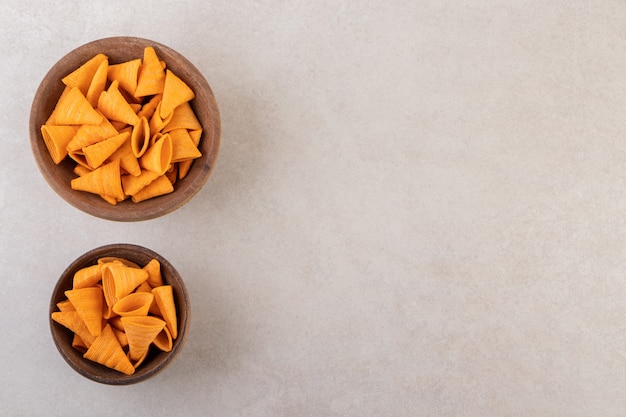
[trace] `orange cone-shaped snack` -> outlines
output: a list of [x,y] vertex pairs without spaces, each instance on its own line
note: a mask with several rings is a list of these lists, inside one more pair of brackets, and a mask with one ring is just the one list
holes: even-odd
[[165,133],[175,129],[181,129],[195,130],[202,129],[202,126],[196,116],[189,102],[184,102],[174,109],[172,117],[167,125],[163,127],[162,132]]
[[127,353],[127,355],[129,359],[135,368],[136,368],[142,364],[147,357],[149,353],[149,349],[146,349],[142,356],[138,359],[136,360],[132,360],[130,357],[130,352]]
[[130,132],[125,132],[114,136],[83,148],[83,153],[85,154],[86,160],[90,167],[97,168],[109,158],[116,150],[122,146],[122,144],[130,139]]
[[119,90],[119,82],[116,80],[111,83],[108,89],[101,94],[98,101],[98,108],[102,113],[105,116],[110,119],[132,125],[136,125],[139,121],[138,116],[123,96]]
[[106,302],[103,305],[103,310],[102,315],[105,320],[109,320],[117,316],[117,315],[113,310],[112,306],[107,305]]
[[195,130],[189,130],[188,132],[193,141],[196,146],[198,146],[202,135],[203,130],[201,129],[197,129]]
[[159,175],[155,172],[146,170],[142,170],[139,176],[127,175],[121,176],[122,186],[125,194],[128,196],[134,195],[157,178]]
[[137,87],[135,91],[135,97],[141,97],[159,94],[163,92],[165,80],[165,73],[161,64],[153,47],[146,47],[144,50],[143,61],[139,73]]
[[112,205],[116,205],[119,202],[124,200],[117,200],[116,198],[105,195],[99,195],[100,197],[108,203]]
[[[125,171],[132,176],[138,176],[142,173],[139,164],[139,163],[132,150],[130,137],[110,156],[109,160],[114,160],[118,159],[120,162],[120,167]],[[129,134],[131,132],[126,132]]]
[[77,350],[84,354],[88,349],[88,347],[86,343],[76,334],[74,334],[72,342],[72,347]]
[[108,72],[108,79],[113,82],[117,80],[119,82],[119,86],[131,95],[134,95],[137,87],[138,76],[141,63],[141,59],[132,60],[117,64],[109,65]]
[[165,175],[173,186],[177,180],[178,168],[179,163],[173,163],[169,166],[171,167],[166,171]]
[[67,146],[75,135],[79,128],[78,126],[69,125],[43,125],[41,128],[41,132],[46,146],[55,164],[59,164],[67,155]]
[[128,375],[132,375],[135,369],[128,359],[121,346],[110,325],[107,324],[100,335],[91,345],[84,355],[85,358],[121,372]]
[[89,171],[93,171],[93,170],[89,165],[86,160],[85,156],[81,149],[77,151],[69,151],[67,155],[79,165],[85,168]]
[[148,281],[145,281],[136,288],[135,292],[151,292],[152,288],[149,284]]
[[193,90],[170,70],[168,69],[166,73],[163,94],[162,104],[160,110],[161,118],[165,118],[173,113],[174,109],[181,104],[191,100],[196,97]]
[[103,293],[101,288],[97,287],[90,287],[86,288],[76,289],[65,291],[65,294],[70,301],[74,306],[77,312],[92,335],[97,336],[101,334],[102,326]]
[[165,175],[161,175],[149,184],[133,195],[132,196],[132,201],[136,203],[152,198],[168,194],[174,191],[174,187],[170,181]]
[[129,126],[128,123],[118,121],[114,120],[109,121],[116,130],[121,131],[125,128]]
[[134,155],[137,158],[141,157],[144,154],[148,147],[150,142],[150,130],[149,123],[146,117],[140,117],[138,124],[133,127],[131,137],[131,148]]
[[164,327],[162,331],[154,338],[153,344],[159,349],[163,351],[168,352],[172,350],[173,344],[172,337],[167,327]]
[[105,90],[107,81],[108,64],[108,60],[103,60],[100,64],[93,77],[91,81],[88,89],[85,95],[90,104],[94,107],[98,106],[97,105],[99,96]]
[[149,310],[150,315],[152,315],[161,318],[161,311],[160,311],[156,302],[156,300],[153,300],[153,302],[150,307]]
[[76,311],[75,307],[74,307],[70,301],[67,299],[57,303],[56,305],[59,310],[59,311],[63,312],[64,311]]
[[98,125],[81,125],[72,140],[68,143],[67,148],[68,152],[76,151],[110,137],[117,135],[118,131],[114,128],[107,118],[102,117],[102,122]]
[[172,117],[173,117],[173,113],[168,115],[164,118],[161,117],[160,109],[163,102],[159,102],[153,114],[149,121],[150,131],[151,137],[162,132],[160,131],[170,122]]
[[61,312],[53,312],[50,317],[56,322],[71,330],[73,333],[78,334],[81,338],[87,345],[91,345],[96,338],[91,333],[79,315],[77,311],[65,311]]
[[113,161],[113,162],[103,165],[95,170],[80,177],[73,179],[70,184],[72,189],[89,192],[100,195],[104,195],[112,197],[121,202],[125,197],[121,185],[119,161]]
[[97,263],[101,265],[108,264],[121,264],[130,267],[136,268],[140,268],[139,265],[132,261],[119,257],[110,256],[106,257],[98,258]]
[[[73,171],[76,175],[81,176],[82,176],[93,171],[91,168],[80,164],[78,164],[74,167]],[[118,200],[113,197],[108,196],[103,194],[98,195],[103,199],[110,204],[115,205],[117,204]],[[85,163],[86,165],[86,160]]]
[[148,292],[135,292],[122,297],[113,307],[113,311],[120,316],[124,317],[129,316],[146,316],[154,299],[153,293]]
[[124,348],[128,346],[128,340],[125,333],[124,332],[113,327],[112,328],[112,329],[122,348]]
[[93,170],[89,168],[79,164],[78,164],[74,167],[73,171],[77,176],[81,176],[93,171]]
[[71,90],[73,88],[66,86],[63,91],[61,95],[57,101],[57,104],[48,118],[44,124],[53,125],[59,125],[59,124],[56,118],[57,112],[58,102],[62,100]]
[[95,285],[101,280],[102,276],[100,267],[101,266],[97,264],[82,268],[75,273],[73,279],[73,289],[77,289],[90,287]]
[[184,160],[200,158],[202,155],[186,130],[187,129],[175,129],[169,132],[172,138],[173,149],[172,162],[179,162]]
[[185,160],[187,161],[182,161],[178,163],[179,167],[179,178],[181,179],[185,178],[189,171],[193,162],[193,160]]
[[169,134],[164,135],[149,148],[139,160],[140,166],[144,169],[158,173],[159,175],[163,175],[169,167],[171,162],[173,147],[171,137]]
[[108,57],[102,53],[96,55],[74,71],[63,78],[62,81],[66,86],[79,88],[83,94],[87,94],[88,90],[93,78],[102,62],[104,61],[108,61]]
[[124,265],[110,264],[104,264],[102,272],[102,281],[104,294],[107,305],[114,306],[120,299],[129,294],[138,286],[148,278],[148,272],[139,268],[129,267]]
[[172,286],[168,285],[163,285],[152,289],[152,293],[161,313],[161,316],[166,323],[173,339],[176,339],[178,334],[177,329],[177,316]]
[[144,104],[139,112],[137,112],[138,117],[144,117],[149,120],[151,119],[156,109],[162,98],[162,94],[159,94],[152,97],[148,102]]
[[162,275],[161,273],[160,262],[156,259],[153,258],[142,268],[147,271],[149,275],[147,282],[152,288],[157,287],[163,285]]
[[[194,160],[187,160],[179,162],[179,179],[185,178],[189,171]],[[189,130],[188,132],[190,136],[196,147],[199,145],[203,130],[201,128],[196,130]]]
[[166,322],[155,317],[149,316],[130,316],[121,318],[128,341],[129,345],[129,355],[131,360],[138,360],[144,355],[155,338],[165,326]]
[[73,87],[66,95],[59,100],[55,108],[55,123],[65,125],[81,125],[86,124],[95,125],[99,125],[102,121],[103,116],[93,108],[81,91],[77,87]]

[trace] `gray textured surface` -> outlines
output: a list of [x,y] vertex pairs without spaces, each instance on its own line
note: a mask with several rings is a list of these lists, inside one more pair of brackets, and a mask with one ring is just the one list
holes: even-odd
[[[139,1],[43,2],[7,0],[0,15],[0,98],[0,202],[1,216],[0,399],[6,415],[81,415],[86,408],[94,415],[334,416],[613,416],[626,410],[625,298],[626,124],[626,4],[619,2],[474,2],[428,1],[191,2]],[[31,157],[27,134],[29,106],[40,79],[58,58],[86,41],[119,34],[151,38],[183,53],[203,72],[214,90],[222,112],[223,142],[218,168],[203,190],[187,206],[161,219],[135,224],[114,223],[90,217],[67,205],[48,188]],[[51,288],[66,265],[88,249],[117,241],[147,246],[169,259],[186,280],[194,304],[189,342],[173,365],[153,380],[130,387],[101,386],[76,375],[60,358],[49,336],[47,310]]]

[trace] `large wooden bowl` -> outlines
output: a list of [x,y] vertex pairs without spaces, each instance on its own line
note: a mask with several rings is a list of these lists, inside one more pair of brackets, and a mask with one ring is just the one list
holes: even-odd
[[99,364],[83,358],[82,353],[72,347],[73,333],[68,329],[49,318],[50,326],[53,341],[61,355],[74,370],[85,377],[100,383],[112,385],[125,385],[138,383],[154,376],[170,364],[182,349],[187,337],[190,323],[191,309],[190,302],[186,287],[181,277],[173,266],[165,258],[149,249],[140,246],[128,244],[112,244],[93,249],[79,257],[69,265],[61,275],[52,293],[49,309],[49,317],[54,311],[58,311],[57,303],[65,299],[65,291],[72,288],[74,275],[79,269],[96,264],[99,258],[108,257],[117,257],[126,259],[143,267],[153,258],[160,262],[162,276],[164,283],[172,286],[177,309],[178,327],[178,336],[174,341],[172,350],[168,353],[153,348],[149,355],[137,369],[133,375],[127,375]]
[[[59,196],[78,209],[97,217],[115,221],[140,221],[156,218],[171,212],[182,206],[198,193],[208,179],[215,166],[220,148],[221,134],[220,116],[217,103],[209,84],[198,69],[184,57],[167,46],[150,40],[133,37],[110,37],[90,42],[75,49],[59,60],[44,77],[35,94],[31,109],[29,125],[30,141],[34,157],[43,177]],[[203,127],[203,132],[199,145],[202,156],[194,161],[191,169],[185,178],[176,182],[172,193],[139,203],[134,203],[129,199],[113,206],[94,194],[72,190],[70,186],[71,179],[77,177],[72,171],[75,164],[69,158],[57,165],[53,162],[44,143],[40,129],[52,112],[64,88],[61,79],[98,53],[103,53],[109,57],[109,63],[113,64],[143,57],[143,51],[146,46],[152,46],[161,60],[165,61],[167,67],[192,88],[196,96],[190,103]]]

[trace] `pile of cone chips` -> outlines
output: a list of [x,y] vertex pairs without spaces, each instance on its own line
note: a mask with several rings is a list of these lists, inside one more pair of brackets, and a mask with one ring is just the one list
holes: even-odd
[[98,54],[62,79],[65,88],[50,116],[41,128],[43,139],[54,163],[59,164],[68,157],[76,163],[74,172],[77,176],[70,184],[72,189],[97,194],[112,205],[129,198],[137,202],[173,192],[175,181],[186,176],[194,159],[203,156],[198,148],[203,129],[189,102],[196,96],[191,88],[166,67],[166,63],[159,59],[153,47],[145,47],[143,58],[111,65],[106,55]]
[[176,307],[172,287],[163,283],[159,260],[153,259],[143,267],[122,258],[100,258],[96,264],[81,269],[74,274],[72,289],[64,292],[67,298],[57,304],[58,311],[53,312],[51,316],[53,320],[74,332],[72,346],[83,354],[83,357],[131,376],[146,358],[152,348],[168,352],[172,350],[173,342],[178,336]]

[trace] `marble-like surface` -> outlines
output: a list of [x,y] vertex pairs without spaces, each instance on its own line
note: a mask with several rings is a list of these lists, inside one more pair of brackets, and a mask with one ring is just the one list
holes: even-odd
[[[0,155],[0,330],[0,415],[18,416],[119,415],[172,416],[619,416],[626,410],[626,221],[626,3],[619,1],[331,1],[62,1],[6,0],[0,14],[0,128],[2,148]],[[222,111],[223,143],[217,169],[203,190],[183,208],[160,219],[132,224],[104,221],[75,210],[53,193],[37,170],[28,143],[28,116],[33,94],[49,67],[68,51],[95,38],[127,34],[152,39],[181,51],[207,76]],[[126,387],[101,386],[74,373],[59,356],[49,335],[47,309],[52,287],[67,263],[91,248],[116,241],[146,245],[169,259],[185,278],[193,300],[190,336],[184,349],[173,365],[148,382]]]

